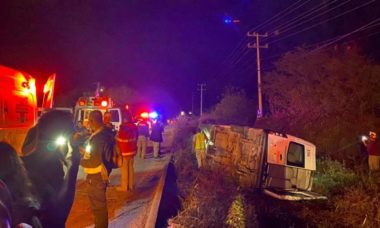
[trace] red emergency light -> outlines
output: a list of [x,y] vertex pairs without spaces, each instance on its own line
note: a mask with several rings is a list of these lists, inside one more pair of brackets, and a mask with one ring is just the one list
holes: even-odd
[[79,106],[85,106],[86,105],[86,101],[82,98],[78,101]]
[[101,106],[103,107],[107,107],[108,103],[106,100],[102,100],[104,101],[101,101]]
[[30,88],[28,81],[24,81],[23,83],[22,81],[22,87],[28,89]]
[[149,113],[148,112],[144,112],[139,115],[143,118],[148,118],[149,117]]

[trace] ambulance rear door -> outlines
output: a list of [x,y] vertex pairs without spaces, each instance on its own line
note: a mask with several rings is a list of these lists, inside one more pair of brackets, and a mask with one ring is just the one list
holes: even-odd
[[0,129],[13,128],[11,129],[20,128],[28,128],[32,127],[36,122],[37,118],[37,107],[36,94],[35,79],[28,75],[14,70],[6,67],[0,66]]
[[122,122],[122,118],[121,109],[119,108],[111,108],[107,110],[110,112],[111,116],[111,122],[115,128],[116,131],[118,131]]

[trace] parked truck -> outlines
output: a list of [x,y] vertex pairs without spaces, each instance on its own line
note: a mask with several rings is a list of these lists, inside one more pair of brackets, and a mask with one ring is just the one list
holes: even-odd
[[279,199],[288,200],[299,200],[322,199],[327,198],[316,193],[312,192],[313,175],[316,169],[316,146],[310,142],[288,134],[280,133],[268,130],[245,127],[221,125],[211,125],[204,129],[209,137],[210,141],[208,148],[208,155],[211,165],[224,166],[228,166],[231,174],[237,178],[242,186],[250,188],[260,189],[266,194]]

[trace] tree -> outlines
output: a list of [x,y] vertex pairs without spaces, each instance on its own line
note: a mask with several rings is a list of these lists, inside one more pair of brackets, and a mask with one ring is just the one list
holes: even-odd
[[219,123],[226,124],[247,125],[251,125],[254,123],[256,116],[256,104],[252,100],[248,99],[244,90],[239,89],[230,87],[226,89],[222,96],[221,101],[216,105],[212,115]]
[[106,89],[105,94],[111,97],[116,103],[116,104],[121,105],[130,104],[140,102],[143,98],[139,95],[137,91],[131,88],[124,85],[123,86],[119,86],[111,87]]
[[282,126],[277,126],[284,130],[298,134],[315,142],[321,151],[338,152],[343,152],[348,145],[356,143],[355,136],[361,132],[365,132],[374,128],[377,121],[374,115],[374,107],[380,102],[380,66],[374,63],[354,49],[341,51],[337,50],[316,52],[312,53],[301,48],[293,52],[285,54],[275,65],[275,70],[264,75],[263,80],[264,91],[268,98],[272,121],[276,121]]

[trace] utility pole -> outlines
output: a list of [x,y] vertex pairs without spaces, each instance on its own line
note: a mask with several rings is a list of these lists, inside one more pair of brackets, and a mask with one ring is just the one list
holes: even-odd
[[256,41],[254,44],[248,43],[248,48],[256,48],[257,56],[257,69],[258,97],[258,105],[257,118],[261,118],[263,115],[262,93],[261,82],[261,77],[260,58],[260,48],[268,48],[268,44],[266,44],[262,46],[260,46],[260,38],[263,37],[267,37],[268,35],[267,33],[263,34],[260,34],[256,32],[250,33],[249,31],[247,34],[248,37],[256,37]]
[[203,91],[207,90],[205,88],[206,84],[205,83],[201,83],[197,85],[199,86],[198,91],[200,91],[200,116],[202,116],[203,112]]

